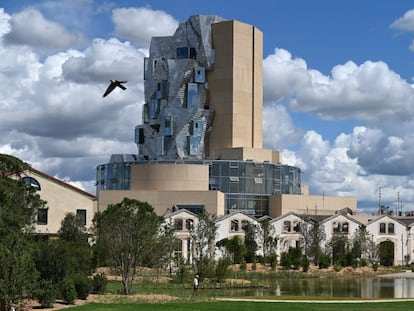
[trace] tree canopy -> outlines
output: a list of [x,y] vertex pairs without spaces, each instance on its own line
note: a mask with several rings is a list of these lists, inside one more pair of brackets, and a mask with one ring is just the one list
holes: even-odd
[[39,196],[34,189],[24,183],[19,177],[25,170],[29,169],[29,165],[14,157],[9,155],[0,154],[0,311],[10,310],[10,303],[15,303],[23,299],[36,281],[36,277],[30,244],[30,233],[32,230],[37,209],[44,206],[45,202],[41,200]]
[[134,199],[125,198],[121,203],[110,205],[104,212],[96,214],[95,221],[95,226],[97,237],[97,243],[105,250],[108,255],[110,265],[119,272],[122,278],[124,295],[131,292],[137,270],[141,267],[153,266],[164,257],[161,253],[164,245],[159,245],[159,241],[166,241],[161,237],[162,233],[160,229],[163,219],[155,213],[151,205],[146,202],[142,202]]

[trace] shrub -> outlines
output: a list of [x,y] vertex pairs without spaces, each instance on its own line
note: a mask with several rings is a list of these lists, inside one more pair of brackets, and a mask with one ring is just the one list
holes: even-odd
[[257,264],[255,259],[252,264],[252,271],[256,271],[257,269]]
[[184,283],[189,273],[188,274],[188,269],[186,265],[182,262],[181,262],[178,267],[178,269],[176,273],[176,279],[177,283],[182,284]]
[[271,269],[274,270],[276,268],[277,262],[277,255],[273,253],[273,254],[270,255],[268,259],[270,264]]
[[77,294],[75,286],[73,281],[72,278],[68,277],[65,277],[62,282],[61,285],[61,295],[64,302],[68,304],[73,304],[76,298],[77,298]]
[[239,266],[239,269],[242,271],[246,271],[247,269],[247,265],[245,261],[243,260],[242,260]]
[[224,258],[219,259],[215,268],[215,273],[216,281],[219,283],[223,281],[227,276],[229,273],[229,267],[231,263],[231,262],[230,258],[226,257]]
[[302,269],[303,267],[303,272],[307,272],[309,270],[310,262],[308,258],[307,257],[303,257],[301,261]]
[[92,293],[97,294],[101,294],[105,293],[108,281],[108,280],[104,273],[100,273],[100,274],[95,275],[92,280]]
[[42,280],[39,285],[39,287],[36,292],[35,295],[42,308],[52,308],[56,300],[56,289],[51,280]]
[[90,280],[87,276],[83,275],[77,275],[74,279],[74,285],[76,290],[77,296],[79,299],[86,300],[90,292],[91,285],[91,281]]
[[321,255],[319,259],[319,264],[318,264],[320,269],[328,268],[330,265],[330,257],[327,255]]
[[365,258],[361,258],[360,264],[362,267],[366,267],[368,264],[368,260]]

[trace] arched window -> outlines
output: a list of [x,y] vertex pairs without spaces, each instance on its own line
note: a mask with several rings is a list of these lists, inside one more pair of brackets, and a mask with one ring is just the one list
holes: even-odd
[[26,176],[22,178],[22,181],[28,186],[33,188],[37,191],[40,191],[41,189],[39,182],[36,179],[32,177],[31,177]]

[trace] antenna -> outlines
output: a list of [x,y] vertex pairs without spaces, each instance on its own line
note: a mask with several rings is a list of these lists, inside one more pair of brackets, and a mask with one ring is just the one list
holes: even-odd
[[381,215],[381,187],[379,187],[378,190],[378,200],[379,198],[378,203],[379,201],[378,206],[378,215]]

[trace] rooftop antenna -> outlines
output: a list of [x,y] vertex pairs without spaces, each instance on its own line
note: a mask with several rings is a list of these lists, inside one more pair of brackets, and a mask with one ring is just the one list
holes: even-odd
[[378,205],[378,215],[381,215],[381,187],[379,187],[378,190],[379,201],[377,202],[379,202]]

